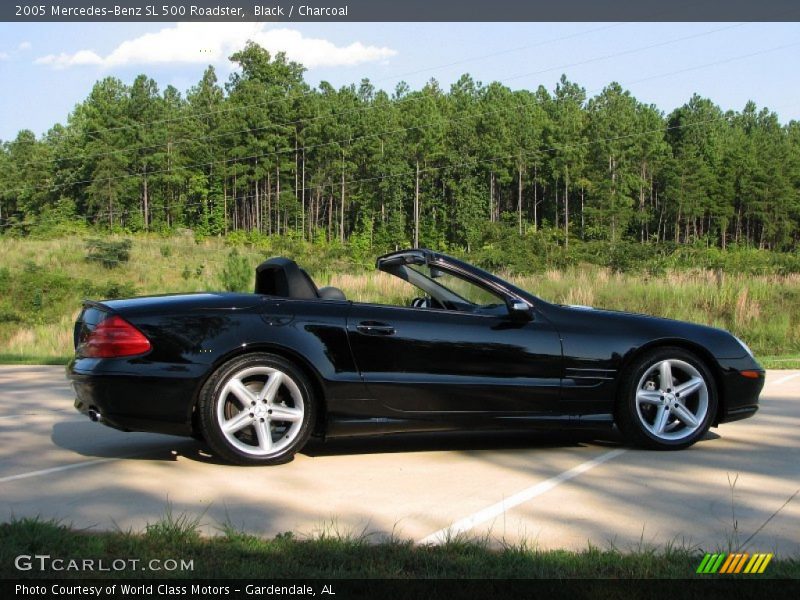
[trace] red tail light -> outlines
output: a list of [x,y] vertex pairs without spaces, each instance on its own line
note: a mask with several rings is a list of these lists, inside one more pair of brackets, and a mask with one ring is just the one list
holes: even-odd
[[110,316],[101,322],[90,332],[81,345],[79,351],[84,357],[109,358],[138,355],[148,352],[151,348],[151,344],[141,331],[125,320],[118,316]]

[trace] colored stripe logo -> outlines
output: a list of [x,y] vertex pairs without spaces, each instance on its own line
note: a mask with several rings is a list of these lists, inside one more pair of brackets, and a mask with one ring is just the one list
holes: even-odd
[[743,553],[733,553],[729,554],[721,553],[706,553],[696,571],[699,574],[737,574],[741,573],[750,574],[760,574],[765,572],[767,566],[773,557],[773,553],[757,553],[753,554]]

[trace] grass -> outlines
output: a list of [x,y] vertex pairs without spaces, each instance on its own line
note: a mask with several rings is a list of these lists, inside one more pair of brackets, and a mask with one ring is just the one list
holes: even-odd
[[[72,354],[72,324],[82,299],[223,289],[222,280],[229,249],[221,239],[207,239],[197,243],[192,236],[159,237],[154,235],[134,237],[129,261],[110,269],[95,261],[87,261],[86,239],[76,236],[47,240],[0,237],[0,363],[62,363]],[[559,303],[588,305],[662,316],[723,327],[745,340],[768,368],[800,368],[800,274],[770,275],[725,274],[703,270],[668,271],[655,275],[648,273],[618,273],[606,268],[585,264],[533,275],[510,275],[509,280],[545,299]],[[266,243],[240,246],[237,251],[253,267],[266,257],[278,254],[295,256],[311,271],[319,285],[335,285],[343,289],[350,300],[407,304],[415,294],[402,280],[350,264],[334,250],[315,253],[306,246],[295,248],[290,240],[273,244]]]
[[[78,578],[87,576],[79,571],[16,571],[13,559],[20,555],[48,554],[52,557],[102,559],[106,565],[117,559],[139,558],[143,564],[152,559],[192,561],[192,570],[160,571],[157,576],[184,578],[386,578],[391,579],[422,578],[468,579],[545,578],[553,579],[586,578],[628,579],[661,578],[692,578],[704,554],[699,549],[671,544],[658,548],[640,545],[627,551],[589,546],[584,551],[540,550],[526,543],[493,545],[488,538],[472,539],[457,536],[438,546],[419,546],[410,541],[394,537],[378,540],[367,532],[348,535],[331,526],[308,538],[285,533],[270,539],[251,535],[224,525],[219,536],[205,537],[198,533],[199,518],[170,514],[138,533],[130,531],[100,532],[74,530],[62,523],[34,518],[17,519],[0,525],[0,577],[65,577]],[[762,578],[800,578],[800,559],[776,555]],[[92,573],[91,577],[130,578],[150,577],[155,573],[139,569]]]

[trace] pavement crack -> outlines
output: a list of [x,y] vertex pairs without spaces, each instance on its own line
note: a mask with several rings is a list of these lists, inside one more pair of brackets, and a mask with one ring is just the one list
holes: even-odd
[[737,546],[737,551],[745,549],[750,541],[755,538],[758,533],[794,499],[800,492],[800,488],[798,488],[785,502],[762,523],[738,548]]

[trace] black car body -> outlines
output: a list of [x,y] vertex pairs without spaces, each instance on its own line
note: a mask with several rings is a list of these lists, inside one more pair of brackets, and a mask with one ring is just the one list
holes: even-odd
[[[414,249],[379,257],[377,267],[423,290],[410,306],[351,302],[335,287],[318,290],[307,274],[289,259],[269,259],[258,268],[256,293],[202,293],[87,302],[75,326],[76,355],[68,366],[78,410],[116,429],[202,436],[223,457],[234,462],[269,463],[289,459],[313,433],[330,437],[374,433],[482,428],[611,427],[615,422],[633,442],[657,448],[683,448],[697,441],[710,426],[752,416],[756,411],[765,373],[744,344],[727,332],[707,326],[647,316],[548,303],[481,269],[440,253]],[[278,391],[267,389],[271,376]]]

